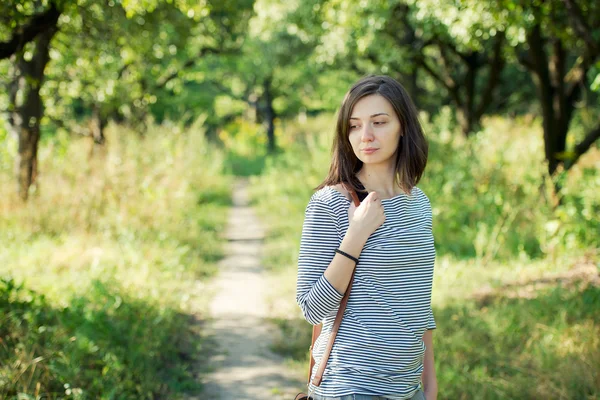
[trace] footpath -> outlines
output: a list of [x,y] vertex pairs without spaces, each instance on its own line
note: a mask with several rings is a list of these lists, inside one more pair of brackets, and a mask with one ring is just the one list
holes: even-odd
[[208,361],[209,373],[204,375],[203,383],[204,389],[199,398],[203,400],[231,400],[244,399],[251,400],[268,399],[279,400],[292,399],[303,388],[303,383],[286,368],[282,358],[270,351],[275,328],[266,321],[268,312],[266,303],[267,283],[261,264],[261,256],[264,238],[264,231],[252,208],[248,206],[247,180],[241,179],[236,182],[233,192],[233,204],[224,238],[227,242],[225,250],[226,257],[219,263],[219,273],[210,290],[215,293],[209,308],[210,317],[205,326],[210,342],[214,346]]

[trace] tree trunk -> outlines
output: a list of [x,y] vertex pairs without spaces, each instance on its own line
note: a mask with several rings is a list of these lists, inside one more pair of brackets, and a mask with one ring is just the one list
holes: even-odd
[[[532,71],[542,109],[544,144],[545,157],[548,163],[548,174],[553,176],[561,162],[560,154],[565,152],[567,135],[574,105],[566,101],[567,97],[565,91],[564,78],[565,74],[564,67],[564,61],[565,55],[559,40],[555,38],[554,53],[549,60],[544,48],[545,42],[541,34],[539,24],[527,34],[527,41],[529,49],[530,64],[527,65]],[[557,192],[560,187],[556,187]]]
[[463,57],[463,60],[466,65],[467,71],[465,78],[464,91],[464,99],[462,113],[462,117],[463,121],[461,125],[463,129],[463,132],[467,138],[480,125],[480,120],[475,114],[476,79],[478,71],[481,65],[479,61],[479,53],[473,51]]
[[101,110],[101,106],[95,103],[92,109],[92,116],[89,122],[89,132],[92,139],[92,144],[90,150],[89,157],[93,159],[96,155],[104,153],[104,145],[106,140],[104,134],[104,129],[107,122],[106,117],[103,116]]
[[[591,51],[580,64],[577,60],[568,72],[566,67],[567,53],[560,38],[552,38],[546,39],[542,35],[539,23],[531,29],[526,36],[529,49],[526,57],[519,60],[529,69],[537,87],[538,97],[542,107],[545,158],[548,164],[548,174],[553,177],[562,165],[565,171],[572,167],[581,155],[587,151],[600,136],[600,126],[595,128],[587,134],[583,141],[575,145],[573,151],[567,152],[567,137],[575,106],[581,95],[582,88],[587,84],[586,77],[589,67],[599,56]],[[559,193],[561,189],[560,183],[555,179],[555,194]],[[547,49],[552,48],[551,56],[546,54]]]
[[35,183],[37,175],[37,160],[38,144],[40,136],[40,121],[43,115],[43,106],[40,94],[40,89],[43,83],[45,67],[49,60],[49,50],[50,42],[56,31],[56,25],[50,29],[38,35],[34,41],[34,49],[32,59],[28,61],[24,59],[24,55],[22,51],[16,54],[13,58],[15,69],[15,76],[11,86],[11,114],[9,120],[18,138],[18,153],[16,159],[16,172],[18,187],[18,194],[22,200],[27,201],[30,186]]
[[268,149],[268,153],[274,153],[276,149],[275,127],[274,122],[276,116],[275,112],[273,108],[273,100],[271,91],[272,77],[268,77],[264,83],[264,91],[265,107],[264,112],[265,120],[267,127]]
[[90,127],[91,135],[95,144],[101,145],[105,143],[104,129],[106,125],[106,119],[101,115],[100,106],[96,104],[93,107],[91,120],[90,121]]

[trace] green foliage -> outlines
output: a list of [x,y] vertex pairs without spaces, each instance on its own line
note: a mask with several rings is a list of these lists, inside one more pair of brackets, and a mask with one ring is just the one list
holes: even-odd
[[10,168],[11,163],[11,159],[10,155],[12,154],[9,147],[11,143],[9,141],[9,134],[4,125],[0,120],[0,169],[3,170]]
[[[314,37],[302,30],[297,20],[296,11],[305,6],[299,2],[284,2],[269,0],[259,0],[254,5],[254,13],[249,22],[245,38],[236,57],[223,57],[214,63],[211,72],[205,76],[218,92],[215,110],[223,125],[231,128],[231,121],[243,116],[267,125],[272,115],[276,119],[291,118],[309,108],[333,107],[329,102],[319,102],[322,88],[315,81],[323,72],[318,64],[310,60],[314,47]],[[262,127],[261,134],[266,137],[266,127]],[[337,77],[337,72],[331,71],[329,75]]]
[[[531,124],[520,124],[500,119],[490,120],[485,129],[467,141],[450,130],[447,123],[449,112],[442,113],[430,124],[425,122],[425,130],[430,136],[430,152],[428,165],[421,187],[432,201],[435,224],[434,233],[438,239],[438,248],[443,254],[448,253],[456,256],[485,258],[498,257],[505,259],[520,255],[530,258],[540,256],[542,251],[538,236],[545,216],[551,213],[550,206],[545,204],[537,188],[544,175],[540,132],[533,133]],[[525,162],[528,166],[523,168]]]
[[279,328],[279,332],[274,342],[271,347],[277,353],[282,354],[293,359],[304,363],[309,361],[308,356],[310,355],[307,350],[311,344],[311,329],[308,329],[305,319],[275,318],[271,322]]
[[[583,166],[580,171],[575,172],[576,177],[570,177],[573,182],[561,194],[562,205],[557,208],[553,218],[548,220],[545,225],[546,231],[544,236],[548,238],[548,246],[552,248],[559,246],[565,246],[569,248],[577,248],[585,244],[589,246],[597,245],[600,228],[600,221],[598,217],[600,213],[600,201],[598,197],[598,189],[600,185],[600,173],[597,167],[593,165]],[[561,175],[561,181],[569,178]]]
[[240,176],[247,176],[260,174],[263,171],[266,158],[266,136],[260,125],[253,124],[242,118],[238,118],[232,122],[222,127],[219,132],[219,138],[224,147],[226,154],[225,171],[229,174]]
[[[14,31],[18,31],[21,27],[29,22],[32,17],[41,13],[42,13],[48,9],[50,1],[46,0],[39,1],[27,0],[7,0],[0,3],[0,15],[2,15],[2,19],[0,21],[0,41],[9,41]],[[66,0],[61,0],[57,1],[54,1],[60,8],[65,4]]]
[[54,308],[44,296],[18,285],[12,280],[0,280],[0,335],[3,339],[0,348],[0,357],[3,366],[0,370],[0,395],[4,398],[20,398],[24,394],[65,399],[108,398],[138,399],[164,396],[186,389],[193,389],[194,382],[187,354],[195,354],[199,349],[193,346],[191,340],[195,340],[190,329],[189,317],[172,309],[134,297],[115,282],[92,281],[88,293],[82,297],[75,297],[63,308]]
[[[0,247],[0,276],[5,277],[0,286],[0,398],[35,397],[74,399],[124,399],[181,398],[186,392],[199,390],[194,373],[204,354],[192,314],[203,313],[207,296],[202,289],[205,280],[214,274],[217,262],[222,256],[220,235],[224,228],[230,203],[230,179],[223,175],[223,153],[206,141],[202,127],[197,124],[185,129],[179,125],[151,126],[144,139],[123,127],[109,126],[105,146],[92,145],[87,137],[74,141],[61,133],[45,138],[40,155],[44,175],[29,203],[23,206],[8,185],[3,185],[0,204],[1,242],[8,245]],[[12,168],[0,169],[0,181],[12,181]]]
[[[195,120],[202,112],[211,109],[214,94],[209,101],[203,92],[193,90],[203,81],[202,77],[210,70],[211,54],[233,52],[238,48],[252,9],[253,1],[174,2],[154,1],[98,2],[84,1],[60,4],[62,14],[59,20],[59,30],[52,43],[45,82],[41,92],[45,103],[45,118],[42,123],[71,131],[90,117],[94,108],[98,109],[102,119],[126,120],[143,131],[150,109],[161,122],[166,117],[177,120],[185,113],[187,122]],[[19,22],[26,23],[31,16],[45,8],[35,2],[18,3],[18,7],[8,7],[16,10],[0,22],[0,38],[8,37],[9,25]],[[0,71],[7,69],[8,61],[0,61]],[[9,73],[2,75],[1,83],[8,84]],[[184,105],[179,97],[183,92],[187,92]],[[196,104],[202,104],[202,109],[190,108]],[[3,94],[0,105],[7,101]]]
[[438,382],[444,397],[455,399],[479,399],[595,398],[600,394],[600,383],[591,366],[600,363],[600,320],[597,315],[600,304],[600,288],[584,285],[580,287],[566,288],[559,287],[538,291],[533,299],[521,298],[511,299],[500,296],[487,305],[470,302],[434,309],[437,325],[443,329],[435,337],[435,347]]
[[[562,41],[567,71],[571,65],[591,66],[577,87],[590,87],[577,105],[562,158],[569,161],[577,144],[598,125],[599,61],[584,58],[592,53],[562,2],[514,1],[492,2],[435,0],[381,2],[237,0],[195,2],[190,0],[60,1],[59,31],[53,40],[42,94],[44,105],[39,178],[29,205],[22,205],[14,198],[13,163],[17,145],[0,123],[0,243],[0,273],[26,282],[24,288],[4,279],[0,332],[12,339],[11,346],[0,340],[0,377],[9,395],[106,398],[171,396],[187,380],[186,360],[172,353],[191,338],[184,317],[199,301],[193,281],[211,276],[221,255],[219,235],[229,201],[229,175],[253,176],[253,198],[271,227],[265,265],[281,272],[294,265],[305,203],[328,169],[333,117],[322,112],[334,112],[350,83],[364,73],[386,73],[402,81],[422,108],[434,113],[422,120],[431,143],[430,162],[420,186],[433,203],[435,245],[442,260],[462,259],[455,280],[498,282],[505,271],[497,265],[560,259],[596,249],[600,230],[600,179],[597,147],[593,146],[568,173],[549,179],[544,170],[543,134],[527,113],[540,111],[532,100],[532,80],[525,68],[527,33],[538,24],[548,45]],[[448,327],[456,314],[474,321],[443,343],[449,362],[468,363],[467,370],[446,369],[442,378],[454,398],[485,392],[486,398],[519,397],[518,390],[537,377],[514,372],[529,369],[550,376],[539,386],[525,388],[525,397],[581,397],[598,395],[577,356],[503,341],[499,332],[509,332],[520,341],[519,329],[538,339],[538,327],[514,322],[518,306],[532,313],[540,306],[564,314],[581,305],[571,294],[552,294],[545,301],[494,304],[491,321],[472,303],[439,310],[441,323]],[[491,44],[501,34],[507,37],[501,54],[507,61],[495,99],[481,111],[524,116],[512,121],[505,117],[484,119],[482,130],[467,140],[455,129],[460,106],[485,99],[483,87],[490,79]],[[0,41],[4,41],[50,5],[46,0],[1,2]],[[136,130],[112,127],[107,131],[108,151],[74,135],[81,132],[95,109],[103,121],[123,121]],[[275,347],[300,359],[307,333],[298,323],[279,321],[285,337]],[[587,316],[570,326],[539,317],[567,341],[593,340],[581,331],[596,333],[597,324]],[[516,352],[533,351],[534,358],[514,363],[493,346],[489,353],[458,346],[472,335],[482,345],[493,339]],[[598,2],[577,2],[592,39],[598,41]],[[10,111],[11,60],[0,61],[0,83],[10,89],[0,93],[0,112]],[[278,153],[266,156],[265,119],[269,105],[273,105]],[[474,99],[459,100],[470,82],[464,59],[477,60]],[[550,373],[553,363],[576,372],[563,377]],[[225,151],[208,144],[201,123]],[[471,387],[464,376],[477,379],[472,392],[459,392],[459,387]],[[583,292],[595,311],[597,295]],[[163,371],[147,365],[165,359]],[[562,186],[559,198],[553,199],[553,186]],[[564,73],[565,86],[578,74]],[[494,369],[493,357],[499,357],[505,363]],[[147,336],[144,344],[128,333]],[[505,386],[503,379],[518,383],[514,388]],[[567,299],[563,309],[556,298]],[[33,43],[24,48],[26,59]]]

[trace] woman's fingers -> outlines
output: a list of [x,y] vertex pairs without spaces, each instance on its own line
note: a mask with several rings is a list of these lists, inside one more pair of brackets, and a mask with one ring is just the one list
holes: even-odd
[[368,195],[365,199],[365,200],[369,199],[371,201],[376,201],[380,198],[379,197],[377,193],[378,192],[373,191],[368,194]]
[[357,208],[352,202],[348,210],[349,222],[354,220],[362,226],[369,227],[367,228],[377,227],[381,225],[385,219],[384,210],[377,192],[373,191],[368,194]]
[[354,214],[357,208],[353,201],[352,201],[348,210],[349,221],[351,221]]

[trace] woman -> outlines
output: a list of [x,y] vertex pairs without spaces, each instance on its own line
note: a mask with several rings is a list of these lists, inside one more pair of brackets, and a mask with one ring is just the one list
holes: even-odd
[[[323,330],[314,347],[315,366],[312,371],[313,377],[321,361],[339,304],[348,286],[352,273],[356,269],[349,301],[320,386],[310,384],[309,391],[314,400],[426,399],[436,400],[437,388],[431,331],[436,327],[431,308],[431,292],[435,254],[430,201],[417,186],[427,163],[428,145],[417,117],[416,109],[403,87],[388,76],[371,76],[359,80],[346,94],[339,112],[333,149],[333,157],[328,176],[316,189],[306,208],[298,262],[297,301],[307,321],[315,325],[323,322]],[[345,187],[354,189],[361,200],[360,206],[355,207]],[[350,256],[337,253],[336,248]],[[357,266],[351,257],[359,259]]]

